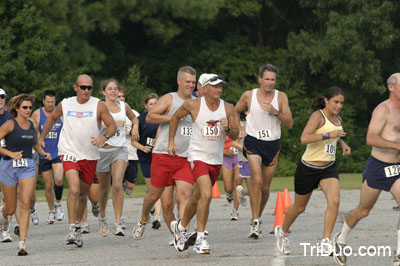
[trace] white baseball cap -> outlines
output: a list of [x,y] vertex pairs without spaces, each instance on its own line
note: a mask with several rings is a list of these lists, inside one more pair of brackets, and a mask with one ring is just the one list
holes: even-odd
[[[209,74],[205,73],[203,78],[202,86],[211,85],[216,85],[220,83],[226,83],[222,78],[220,75],[214,74]],[[200,81],[200,78],[199,79]]]
[[207,77],[211,74],[206,73],[202,73],[204,74],[201,74],[198,80],[198,82],[201,86],[205,86],[203,85],[205,81],[207,81],[208,78]]
[[0,95],[6,95],[5,91],[4,90],[0,88]]

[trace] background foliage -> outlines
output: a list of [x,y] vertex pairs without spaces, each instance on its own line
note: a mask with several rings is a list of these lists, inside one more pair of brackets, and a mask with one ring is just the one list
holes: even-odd
[[180,66],[191,65],[200,73],[219,73],[229,82],[224,88],[224,99],[238,100],[243,91],[257,87],[257,70],[262,64],[271,63],[279,68],[277,88],[287,93],[294,119],[294,129],[283,129],[282,149],[277,175],[293,175],[296,163],[305,147],[299,144],[299,138],[310,113],[311,98],[322,94],[327,87],[334,85],[341,87],[346,93],[345,106],[341,114],[347,134],[346,140],[352,148],[353,154],[347,159],[338,154],[338,163],[342,172],[358,172],[362,170],[370,149],[365,143],[365,136],[372,109],[387,96],[385,82],[388,76],[399,69],[399,16],[400,2],[385,0],[364,1],[360,0],[119,0],[1,0],[0,6],[0,86],[11,96],[23,92],[33,93],[38,96],[37,107],[44,90],[51,88],[57,90],[59,99],[75,94],[72,87],[76,74],[87,73],[93,77],[96,85],[95,95],[100,96],[99,82],[107,78],[116,78],[126,87],[129,104],[139,111],[143,111],[142,99],[149,92],[165,93],[176,89],[176,71]]

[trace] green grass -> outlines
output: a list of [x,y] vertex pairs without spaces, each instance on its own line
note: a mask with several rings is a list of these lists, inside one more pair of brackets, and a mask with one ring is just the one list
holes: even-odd
[[[340,179],[341,189],[360,189],[361,185],[362,175],[358,173],[356,174],[340,174]],[[271,192],[283,191],[285,187],[290,191],[294,191],[294,177],[275,177],[272,182],[271,187]],[[127,198],[137,198],[144,197],[145,193],[145,185],[136,185],[134,190],[130,196],[124,195],[126,199]],[[45,201],[45,195],[44,190],[36,190],[37,201]],[[218,180],[219,189],[222,195],[224,192],[223,180]],[[64,189],[63,196],[63,200],[66,200],[68,193],[68,189]],[[110,195],[111,198],[111,192]]]

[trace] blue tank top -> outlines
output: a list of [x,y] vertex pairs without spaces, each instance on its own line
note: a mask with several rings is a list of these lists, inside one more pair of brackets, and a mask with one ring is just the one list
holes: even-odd
[[[144,112],[138,117],[139,123],[139,134],[140,136],[139,143],[145,146],[153,146],[154,148],[154,142],[159,125],[157,124],[150,124],[145,122],[148,112]],[[140,162],[141,161],[151,162],[152,158],[152,152],[146,153],[141,150],[137,149],[137,154]]]
[[[58,145],[60,133],[63,125],[62,120],[59,118],[55,123],[52,128],[48,133],[45,138],[45,149],[44,147],[45,152],[50,153],[53,159],[58,157]],[[40,110],[39,132],[41,133],[43,129],[43,125],[44,125],[47,119],[47,117],[43,110],[43,106]],[[41,155],[38,157],[41,159],[46,159]]]
[[[0,126],[2,126],[6,121],[11,119],[11,116],[7,110],[4,110],[3,114],[0,114]],[[5,148],[5,139],[1,139],[0,142],[1,147]],[[0,159],[3,155],[0,154]]]
[[[14,128],[11,133],[5,136],[6,144],[6,149],[13,152],[23,151],[23,158],[32,158],[32,148],[36,140],[36,135],[33,122],[28,120],[30,125],[29,129],[25,130],[21,128],[15,118],[12,118],[14,124]],[[5,159],[11,159],[10,157],[4,156]]]

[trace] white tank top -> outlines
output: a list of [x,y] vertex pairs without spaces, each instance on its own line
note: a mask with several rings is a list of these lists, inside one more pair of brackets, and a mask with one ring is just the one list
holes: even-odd
[[190,142],[188,153],[188,161],[199,160],[211,165],[219,165],[223,163],[223,153],[226,134],[219,121],[220,118],[226,117],[224,102],[222,99],[217,110],[213,112],[208,108],[204,97],[200,97],[200,106],[199,113],[196,119],[192,124],[192,135]]
[[[251,102],[249,114],[246,117],[246,133],[251,136],[261,140],[267,141],[271,141],[275,140],[280,139],[281,135],[281,123],[279,119],[274,115],[262,109],[260,105],[257,100],[257,93],[258,89],[253,89]],[[271,103],[273,107],[277,110],[279,110],[278,99],[279,90],[274,90],[274,97]]]
[[[106,144],[116,147],[122,147],[126,146],[126,141],[125,126],[118,126],[116,132],[111,138],[106,141]],[[118,101],[117,99],[116,104],[120,106],[120,110],[118,113],[114,113],[110,112],[110,113],[117,124],[121,122],[121,121],[126,122],[126,113],[125,106],[124,102]],[[101,135],[105,135],[106,131],[107,130],[102,130]]]
[[[130,135],[126,135],[126,143],[128,150],[128,160],[138,160],[137,151],[137,149],[131,144],[131,140],[132,136]],[[130,132],[132,128],[132,123],[130,119],[127,116],[126,118],[126,122],[125,126]],[[140,115],[136,110],[132,109],[132,111],[137,118]]]
[[[175,138],[175,144],[177,148],[176,155],[183,157],[187,157],[187,150],[189,146],[189,142],[192,134],[192,120],[190,115],[187,115],[187,117],[179,122]],[[167,150],[168,146],[169,138],[169,123],[163,123],[159,125],[160,129],[160,132],[155,145],[153,149],[153,153],[168,154]],[[176,111],[183,103],[185,100],[178,96],[176,92],[170,93],[173,97],[170,112],[167,114],[173,115]]]
[[94,97],[90,97],[89,101],[83,104],[77,103],[76,96],[65,99],[61,102],[64,122],[60,135],[60,139],[58,145],[59,155],[64,155],[72,161],[77,160],[95,160],[99,159],[98,147],[94,146],[91,142],[91,136],[100,136],[100,130],[97,121],[97,108],[99,99]]

